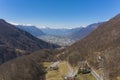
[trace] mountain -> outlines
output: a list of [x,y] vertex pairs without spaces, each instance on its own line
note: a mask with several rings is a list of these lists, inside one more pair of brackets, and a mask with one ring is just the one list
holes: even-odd
[[74,32],[71,34],[69,36],[70,39],[79,40],[85,37],[90,33],[95,30],[98,26],[102,24],[104,22],[98,22],[100,23],[95,23],[91,24],[84,28],[79,28],[81,29],[77,28],[79,29],[76,28]]
[[51,49],[59,47],[60,46],[56,45],[45,42],[44,41],[37,38],[33,36],[29,33],[20,29],[16,28],[15,26],[8,23],[5,20],[1,19],[0,20],[0,63],[2,63],[14,58],[18,56],[25,55],[30,53],[34,51],[36,51],[40,49]]
[[[82,60],[87,60],[89,64],[90,65],[98,70],[101,65],[103,69],[103,72],[105,80],[117,80],[117,76],[118,78],[120,75],[120,62],[119,64],[120,56],[120,14],[118,15],[106,22],[102,24],[96,29],[86,37],[83,39],[77,42],[68,48],[65,50],[67,50],[66,53],[71,56],[70,57],[69,59],[72,65],[73,64],[78,64],[76,63]],[[98,62],[98,58],[99,60],[101,56],[102,61],[100,62]]]
[[44,33],[38,28],[34,26],[21,25],[14,25],[18,28],[24,30],[32,34],[32,35],[37,36],[45,35],[45,33]]

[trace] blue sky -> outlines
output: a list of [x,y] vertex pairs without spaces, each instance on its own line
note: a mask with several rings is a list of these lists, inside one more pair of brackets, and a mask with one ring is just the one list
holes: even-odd
[[76,27],[85,26],[92,23],[97,22],[105,21],[111,18],[119,13],[120,13],[120,0],[0,0],[0,18],[2,18],[10,22],[13,22],[23,24],[31,24],[35,25],[39,27],[45,27],[43,26],[54,28],[72,28]]

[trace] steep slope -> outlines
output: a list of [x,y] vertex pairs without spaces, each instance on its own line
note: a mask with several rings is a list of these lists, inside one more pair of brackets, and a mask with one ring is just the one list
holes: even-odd
[[28,32],[37,37],[38,36],[44,35],[46,34],[41,31],[41,30],[34,26],[21,25],[15,25],[16,27],[23,30]]
[[75,29],[77,30],[75,31],[70,35],[69,36],[70,38],[75,40],[79,40],[85,37],[90,33],[95,30],[98,26],[102,24],[104,22],[98,22],[100,23],[95,23],[91,24],[84,28],[78,29],[79,30]]
[[59,46],[45,42],[33,36],[27,32],[19,29],[12,25],[1,19],[0,20],[0,48],[1,46],[0,51],[0,61],[1,59],[0,63],[4,62],[17,56],[19,56],[27,54],[37,50],[46,48],[47,49],[52,49],[58,47],[59,47]]
[[103,67],[104,65],[104,73],[105,73],[104,75],[109,77],[109,80],[116,80],[116,77],[120,76],[120,70],[119,72],[120,66],[119,68],[120,64],[120,63],[117,62],[120,60],[120,53],[119,55],[120,49],[120,14],[106,22],[101,25],[94,31],[89,35],[83,39],[74,44],[70,47],[67,50],[68,54],[72,54],[69,56],[72,56],[71,63],[73,59],[74,61],[72,62],[76,62],[72,64],[74,64],[81,60],[81,59],[86,60],[88,60],[91,66],[95,67],[99,67],[97,60],[98,56],[102,56],[102,57],[104,61],[102,65]]
[[4,46],[0,46],[0,64],[5,63],[3,62],[9,61],[9,60],[14,58],[18,56],[17,55],[15,49]]
[[37,64],[36,62],[26,57],[21,57],[14,60],[11,60],[9,63],[9,61],[4,64],[0,66],[0,80],[46,80],[44,78],[45,72],[46,71],[44,71],[42,66]]

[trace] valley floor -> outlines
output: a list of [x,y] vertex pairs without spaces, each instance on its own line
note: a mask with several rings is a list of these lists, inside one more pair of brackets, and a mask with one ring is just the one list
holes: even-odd
[[[59,63],[58,66],[59,69],[55,71],[56,70],[48,70],[46,76],[46,80],[64,80],[64,78],[67,74],[69,70],[67,64],[67,62],[65,61],[63,61]],[[91,73],[87,74],[81,74],[77,75],[77,80],[96,80]],[[51,64],[52,63],[46,62],[43,63],[45,67],[49,67]]]

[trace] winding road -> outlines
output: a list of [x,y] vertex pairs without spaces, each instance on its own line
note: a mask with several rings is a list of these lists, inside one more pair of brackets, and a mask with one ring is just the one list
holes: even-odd
[[97,80],[103,80],[103,78],[98,75],[93,69],[91,69],[91,73],[96,79]]

